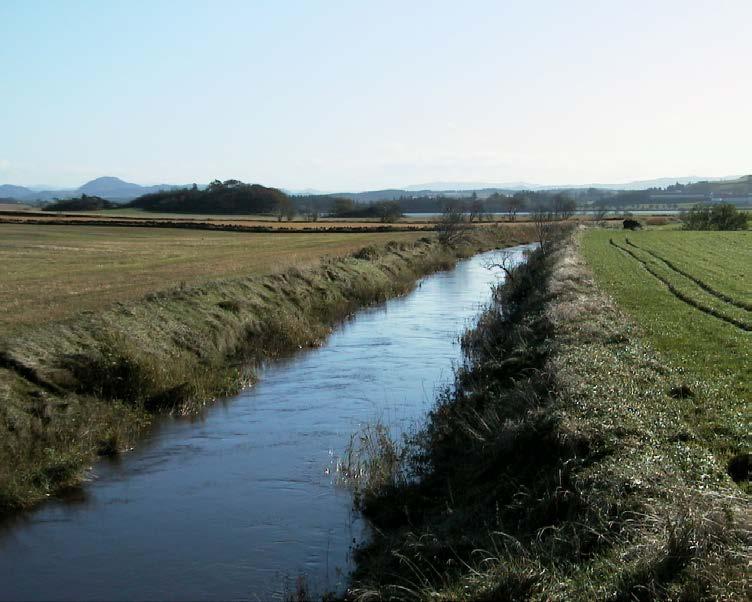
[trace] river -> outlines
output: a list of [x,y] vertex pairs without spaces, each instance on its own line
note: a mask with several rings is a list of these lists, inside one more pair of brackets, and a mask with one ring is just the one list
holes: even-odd
[[[347,582],[353,545],[367,537],[367,526],[352,508],[351,493],[335,485],[336,457],[345,449],[352,433],[379,417],[397,434],[415,427],[433,404],[437,390],[451,382],[453,366],[460,360],[458,337],[490,298],[490,284],[501,278],[497,271],[485,268],[494,254],[484,253],[459,263],[455,269],[423,278],[410,294],[364,310],[336,329],[323,346],[262,367],[258,384],[207,408],[198,418],[162,417],[131,453],[95,465],[85,486],[65,500],[51,500],[35,511],[0,525],[0,600],[108,600],[283,599],[301,574],[315,591],[341,590]],[[522,259],[525,246],[509,250],[517,262]]]

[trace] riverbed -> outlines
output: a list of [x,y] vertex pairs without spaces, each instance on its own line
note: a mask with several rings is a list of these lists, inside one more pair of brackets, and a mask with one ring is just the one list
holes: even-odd
[[[495,253],[484,253],[458,263],[455,269],[423,278],[411,293],[359,312],[335,330],[323,346],[261,368],[259,383],[232,398],[219,401],[194,418],[162,417],[132,452],[94,466],[87,483],[64,500],[50,501],[33,512],[0,525],[0,600],[108,600],[283,599],[301,575],[315,591],[341,591],[347,582],[353,546],[368,536],[368,527],[353,509],[350,492],[336,485],[337,456],[344,451],[352,435],[378,417],[395,435],[415,429],[432,406],[437,392],[452,382],[452,369],[461,359],[458,339],[490,298],[490,285],[502,278],[498,270],[487,268]],[[526,245],[505,251],[520,262]]]

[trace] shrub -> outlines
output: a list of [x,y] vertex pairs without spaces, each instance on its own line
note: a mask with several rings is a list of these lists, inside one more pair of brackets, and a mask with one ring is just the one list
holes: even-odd
[[712,230],[716,231],[737,230],[746,230],[748,226],[746,214],[738,209],[732,204],[725,203],[711,206],[705,205],[698,205],[692,208],[685,216],[683,230]]

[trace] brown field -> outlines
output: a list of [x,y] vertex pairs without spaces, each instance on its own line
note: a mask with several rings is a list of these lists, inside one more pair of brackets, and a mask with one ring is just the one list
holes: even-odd
[[31,206],[23,204],[9,203],[0,203],[0,212],[9,211],[28,211],[33,210]]
[[381,229],[386,228],[395,230],[423,228],[432,229],[431,225],[424,220],[402,220],[396,223],[386,224],[376,220],[356,220],[328,218],[313,222],[299,220],[278,222],[275,218],[264,216],[221,216],[166,214],[131,214],[87,213],[83,212],[78,214],[46,212],[10,213],[0,213],[0,223],[34,223],[42,220],[45,224],[56,223],[62,224],[95,222],[104,224],[117,222],[129,226],[144,222],[163,224],[177,223],[184,224],[192,224],[198,227],[205,224],[215,227],[222,226],[259,227],[286,230],[324,230],[334,228]]
[[115,302],[138,298],[147,293],[176,286],[250,273],[264,274],[316,263],[323,257],[347,254],[365,246],[383,244],[390,240],[411,241],[425,234],[420,232],[326,233],[284,234],[220,232],[184,229],[92,226],[0,224],[0,263],[2,274],[0,281],[0,331],[10,331],[20,326],[57,320],[84,310],[97,310]]

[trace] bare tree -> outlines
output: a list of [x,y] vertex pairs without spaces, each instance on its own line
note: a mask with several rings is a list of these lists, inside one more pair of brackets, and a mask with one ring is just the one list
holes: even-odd
[[477,193],[473,192],[467,207],[469,220],[471,223],[475,218],[478,221],[482,221],[482,216],[485,210],[485,206],[483,201],[477,197]]
[[515,275],[514,268],[518,265],[514,260],[514,253],[507,251],[500,251],[494,258],[494,259],[484,264],[485,268],[490,270],[495,268],[503,271],[507,280],[510,281],[515,281]]
[[573,215],[576,210],[576,201],[564,193],[559,193],[553,196],[552,203],[553,213],[555,218],[561,220],[567,220]]
[[305,214],[306,220],[310,222],[314,222],[318,221],[319,216],[319,212],[317,207],[316,207],[315,203],[309,203],[305,210]]
[[554,237],[556,214],[539,206],[531,215],[535,234],[535,238],[543,252],[548,252],[552,244]]
[[277,203],[276,212],[277,218],[280,223],[285,217],[289,222],[294,218],[295,214],[295,209],[293,204],[290,199],[286,196],[279,198]]
[[515,193],[514,195],[505,197],[502,202],[502,208],[507,214],[510,222],[514,222],[516,219],[516,214],[520,211],[524,210],[527,204],[527,197],[522,193]]
[[453,201],[446,204],[436,228],[439,240],[443,245],[450,246],[457,244],[465,237],[468,226],[468,222],[461,203]]
[[601,199],[594,202],[593,207],[593,221],[597,224],[602,226],[605,222],[605,218],[608,213],[608,203],[605,199]]

